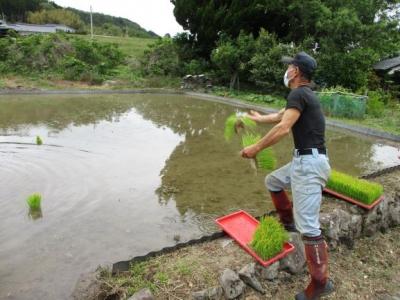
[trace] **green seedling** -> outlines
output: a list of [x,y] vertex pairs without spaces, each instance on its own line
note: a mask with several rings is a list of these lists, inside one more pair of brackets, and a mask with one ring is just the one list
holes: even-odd
[[[271,148],[266,148],[261,151],[257,154],[256,159],[257,166],[265,170],[271,170],[275,169],[277,160],[273,151]],[[245,133],[242,137],[242,143],[243,147],[246,147],[252,145],[256,143],[260,140],[260,136],[256,134],[249,133]]]
[[224,136],[226,140],[226,141],[230,141],[234,135],[235,134],[237,134],[240,128],[245,129],[249,129],[251,130],[256,128],[256,122],[244,115],[232,114],[234,115],[229,116],[227,119],[225,123]]
[[272,258],[278,254],[283,250],[284,243],[289,240],[289,236],[288,232],[284,229],[283,225],[274,217],[262,217],[260,222],[253,236],[250,246],[263,260],[268,260]]
[[36,139],[36,144],[38,145],[42,145],[43,143],[43,142],[40,136],[37,136]]
[[369,205],[379,198],[383,193],[383,186],[377,183],[371,182],[363,179],[359,179],[349,175],[333,170],[328,181],[327,186],[330,189],[359,201],[365,204]]
[[31,194],[27,199],[27,203],[31,211],[36,211],[41,209],[41,200],[42,198],[40,194]]

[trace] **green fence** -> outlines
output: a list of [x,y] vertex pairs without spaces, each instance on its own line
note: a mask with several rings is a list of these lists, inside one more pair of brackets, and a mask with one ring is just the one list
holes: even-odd
[[338,92],[318,92],[317,95],[319,96],[324,113],[328,116],[337,117],[343,117],[353,119],[363,119],[366,112],[366,108],[367,96],[362,96],[348,93]]

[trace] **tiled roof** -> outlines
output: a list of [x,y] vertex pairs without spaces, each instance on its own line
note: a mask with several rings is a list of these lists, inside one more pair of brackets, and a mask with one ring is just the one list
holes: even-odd
[[398,66],[400,66],[400,56],[398,56],[390,59],[386,59],[379,62],[374,65],[374,69],[377,70],[388,70]]

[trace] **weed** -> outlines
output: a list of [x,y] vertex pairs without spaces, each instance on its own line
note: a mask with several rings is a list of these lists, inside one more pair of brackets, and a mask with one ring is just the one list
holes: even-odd
[[343,194],[359,201],[366,204],[371,204],[383,194],[383,186],[377,183],[371,182],[363,179],[359,179],[343,173],[333,170],[327,184],[327,188],[331,189],[339,193]]
[[288,241],[289,237],[287,232],[282,225],[276,218],[272,217],[262,217],[260,222],[253,236],[250,246],[263,260],[267,260],[272,258],[282,251],[284,243]]
[[38,145],[42,145],[43,143],[43,142],[40,136],[37,136],[36,139],[36,144]]

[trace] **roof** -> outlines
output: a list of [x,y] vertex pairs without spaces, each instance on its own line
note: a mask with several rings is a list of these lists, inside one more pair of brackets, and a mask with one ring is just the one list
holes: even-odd
[[400,56],[399,56],[392,58],[383,60],[375,64],[374,67],[375,70],[381,70],[385,71],[400,66]]
[[13,24],[7,24],[7,27],[14,30],[18,31],[31,32],[36,32],[49,33],[57,31],[55,30],[59,30],[75,32],[75,30],[74,29],[62,24],[45,24],[41,25],[37,24],[17,23]]

